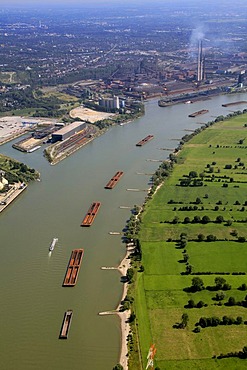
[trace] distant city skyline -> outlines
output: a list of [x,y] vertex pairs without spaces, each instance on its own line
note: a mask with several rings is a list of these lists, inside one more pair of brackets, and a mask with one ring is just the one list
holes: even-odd
[[[1,0],[1,6],[33,6],[37,7],[52,6],[61,5],[70,7],[71,5],[84,6],[90,6],[95,4],[102,5],[111,5],[115,6],[122,5],[139,5],[148,4],[152,5],[159,4],[161,5],[165,3],[169,4],[180,3],[184,5],[194,3],[198,4],[197,0],[123,0],[125,1],[119,0],[70,0],[69,2],[66,0],[43,0],[42,2],[39,0]],[[221,0],[221,5],[231,3],[231,0]],[[207,5],[215,4],[215,0],[208,0]],[[246,0],[237,0],[238,3],[244,2]]]

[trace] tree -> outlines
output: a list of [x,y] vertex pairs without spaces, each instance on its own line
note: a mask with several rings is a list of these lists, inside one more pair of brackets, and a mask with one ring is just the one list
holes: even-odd
[[241,236],[239,237],[238,238],[238,242],[244,243],[246,240],[246,238],[242,236]]
[[126,276],[128,281],[131,282],[132,279],[134,275],[134,271],[133,268],[129,268],[127,271]]
[[215,280],[216,289],[221,290],[219,289],[223,289],[222,288],[226,282],[227,281],[223,278],[221,277],[216,277]]
[[195,307],[195,303],[194,300],[190,299],[188,302],[187,307],[190,308],[194,308]]
[[199,176],[198,175],[196,171],[190,171],[189,174],[190,179],[191,178],[195,178]]
[[185,217],[184,219],[184,223],[187,224],[191,222],[189,217]]
[[242,317],[238,316],[236,319],[236,321],[235,321],[237,325],[238,325],[242,324],[243,320]]
[[195,223],[200,223],[201,221],[201,220],[200,216],[196,215],[195,215],[192,222]]
[[229,297],[227,304],[227,305],[231,306],[235,306],[236,305],[236,301],[234,297]]
[[133,311],[130,315],[129,319],[129,323],[133,322],[135,320],[136,316],[134,312]]
[[223,293],[222,291],[217,293],[216,294],[215,299],[216,301],[220,301],[224,299],[225,297],[224,291]]
[[247,290],[247,286],[244,282],[238,289],[239,290],[246,291]]
[[198,197],[197,196],[195,203],[197,204],[201,204],[202,202],[200,198]]
[[209,223],[210,221],[210,220],[209,216],[205,215],[202,217],[202,223],[205,224]]
[[185,328],[187,326],[189,319],[188,314],[184,313],[183,315],[182,313],[181,324],[182,328]]
[[113,370],[124,370],[123,366],[121,364],[117,364],[117,365],[113,367]]
[[204,284],[202,279],[198,277],[194,277],[192,280],[192,289],[195,291],[200,291],[204,289]]
[[172,222],[173,224],[177,224],[179,222],[179,218],[176,216],[175,216]]
[[216,240],[216,236],[215,236],[211,234],[209,234],[209,236],[208,234],[206,238],[207,242],[212,242]]
[[203,301],[200,300],[197,304],[196,307],[199,308],[205,307],[203,306],[205,305]]
[[183,256],[184,263],[185,261],[186,263],[189,259],[189,256],[186,252]]
[[200,242],[204,240],[205,238],[204,234],[198,234],[198,241]]

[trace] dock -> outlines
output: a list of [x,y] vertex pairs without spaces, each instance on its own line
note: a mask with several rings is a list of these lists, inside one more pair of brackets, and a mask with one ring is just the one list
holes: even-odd
[[88,211],[81,224],[81,226],[85,226],[87,227],[91,226],[98,212],[101,205],[101,203],[99,202],[93,202]]
[[65,277],[63,282],[63,286],[68,287],[75,286],[77,281],[81,264],[84,253],[84,249],[74,249],[71,254]]
[[107,184],[105,187],[105,189],[113,189],[116,185],[120,179],[123,175],[123,172],[121,171],[120,171],[116,172],[116,173]]
[[201,115],[209,112],[209,110],[205,109],[189,114],[188,117],[192,117],[193,118],[199,116],[197,115]]
[[154,138],[154,135],[149,135],[143,139],[136,144],[136,146],[142,146]]
[[68,338],[68,334],[72,319],[73,313],[73,311],[71,310],[67,310],[64,315],[64,317],[60,333],[59,338],[62,339],[66,339]]

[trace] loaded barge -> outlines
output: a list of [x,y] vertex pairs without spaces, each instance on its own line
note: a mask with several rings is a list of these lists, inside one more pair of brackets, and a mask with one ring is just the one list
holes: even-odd
[[101,203],[99,202],[93,202],[88,211],[81,224],[81,226],[91,226],[99,210]]
[[153,139],[154,136],[153,135],[149,135],[136,144],[136,146],[142,146],[146,143],[152,139]]
[[122,171],[118,171],[111,179],[107,184],[105,187],[105,189],[113,189],[117,183],[123,175],[123,172]]
[[63,286],[75,286],[78,276],[84,252],[84,249],[74,249],[71,254],[65,277],[63,282]]
[[67,310],[64,315],[64,317],[60,333],[59,338],[62,339],[66,339],[68,338],[68,334],[70,326],[72,319],[73,311],[71,310]]
[[197,115],[201,115],[209,112],[209,110],[205,109],[198,111],[188,115],[188,116],[193,118],[199,116]]

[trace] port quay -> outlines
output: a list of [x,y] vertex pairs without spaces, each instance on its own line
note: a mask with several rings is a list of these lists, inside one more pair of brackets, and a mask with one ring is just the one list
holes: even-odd
[[[41,149],[28,153],[17,151],[12,147],[13,141],[0,146],[2,153],[21,161],[41,172],[41,181],[31,183],[1,214],[0,231],[2,247],[0,251],[1,291],[1,333],[0,345],[3,350],[1,356],[1,368],[9,370],[60,369],[110,370],[119,360],[121,344],[120,319],[115,315],[99,315],[99,312],[110,312],[116,309],[122,296],[123,286],[120,273],[116,269],[126,252],[126,247],[122,242],[122,233],[127,220],[130,216],[130,208],[143,203],[148,192],[139,190],[148,189],[151,174],[156,170],[162,160],[166,159],[187,131],[195,130],[202,124],[233,111],[246,109],[246,105],[229,105],[235,101],[247,101],[247,94],[241,94],[216,96],[209,100],[159,108],[157,99],[146,102],[146,112],[144,116],[128,124],[112,128],[55,166],[51,166],[44,157]],[[64,278],[78,269],[79,265],[68,266],[72,250],[84,250],[80,271],[76,277],[76,286],[72,280],[72,287],[62,287]],[[93,202],[100,202],[100,209],[90,227],[81,227],[82,221]],[[116,186],[110,190],[104,188],[119,170],[124,174]],[[137,142],[153,134],[153,139],[141,147],[136,147]],[[54,236],[59,239],[53,251],[49,255],[49,246]],[[191,119],[189,115],[204,109],[209,111]],[[114,268],[102,269],[103,265]],[[60,335],[67,340],[59,340]],[[126,191],[134,188],[138,191]],[[70,272],[66,275],[67,266]],[[225,108],[221,104],[228,104]]]

